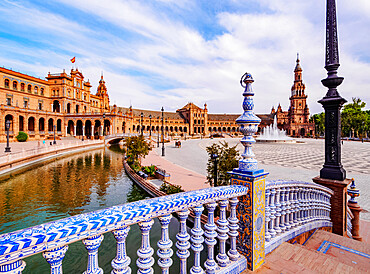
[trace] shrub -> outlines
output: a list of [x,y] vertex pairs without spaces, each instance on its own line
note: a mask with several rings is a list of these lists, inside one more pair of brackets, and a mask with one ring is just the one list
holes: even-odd
[[152,177],[154,177],[156,169],[157,169],[156,166],[152,165],[150,166],[146,166],[142,167],[142,170],[147,174]]
[[22,131],[20,131],[18,135],[16,137],[19,142],[25,142],[28,138],[28,137],[27,133],[26,133]]
[[181,188],[182,187],[178,185],[174,185],[164,182],[163,183],[160,188],[160,191],[165,192],[167,194],[171,194],[183,192],[185,191]]

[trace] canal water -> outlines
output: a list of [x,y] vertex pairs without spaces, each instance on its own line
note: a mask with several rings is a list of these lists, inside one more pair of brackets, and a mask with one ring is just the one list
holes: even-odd
[[[48,222],[79,214],[93,211],[132,201],[148,198],[147,194],[132,183],[125,173],[123,167],[123,152],[119,146],[90,151],[66,157],[53,159],[0,178],[0,234],[6,233]],[[82,242],[77,242],[70,245],[63,262],[63,273],[81,273],[86,270],[87,262],[87,252]],[[111,262],[116,254],[116,241],[111,233],[106,233],[99,249],[99,265],[107,274],[112,271]],[[127,240],[127,252],[131,260],[131,267],[134,274],[136,271],[136,253],[141,244],[141,234],[138,225],[132,225]],[[50,273],[50,267],[41,253],[25,259],[27,265],[24,273]],[[151,232],[151,245],[155,251],[158,249],[156,245],[161,236],[159,223],[156,219]],[[170,226],[170,237],[175,245],[175,236],[178,231],[178,221],[173,217]],[[174,262],[171,273],[178,273],[178,260],[176,255],[172,256]],[[154,264],[155,273],[160,273],[160,269]],[[154,259],[158,260],[155,252]]]

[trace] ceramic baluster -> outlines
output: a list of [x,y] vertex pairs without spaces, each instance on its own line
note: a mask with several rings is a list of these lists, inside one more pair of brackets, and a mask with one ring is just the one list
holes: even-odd
[[235,261],[239,258],[239,254],[236,247],[236,242],[238,235],[238,230],[239,226],[238,224],[239,220],[237,219],[236,212],[236,207],[238,203],[238,199],[239,198],[236,197],[229,199],[230,209],[230,215],[228,219],[229,225],[228,224],[229,231],[228,236],[229,234],[230,242],[230,249],[227,253],[231,261]]
[[18,260],[10,263],[1,265],[0,268],[0,273],[3,274],[18,274],[22,273],[26,265],[26,263],[22,260]]
[[158,217],[159,220],[161,225],[161,237],[160,241],[158,241],[157,245],[159,249],[157,250],[157,254],[159,258],[158,260],[158,264],[161,268],[162,270],[162,274],[167,274],[169,273],[169,269],[173,262],[171,258],[173,254],[173,250],[171,249],[172,245],[172,242],[169,237],[169,233],[168,228],[172,217],[171,213],[166,215]]
[[265,207],[265,241],[268,242],[271,240],[271,236],[269,232],[270,222],[270,191],[271,190],[267,189],[265,191],[266,198]]
[[186,221],[189,214],[189,210],[183,210],[177,213],[180,219],[180,225],[179,232],[176,236],[177,239],[176,246],[178,250],[176,253],[180,260],[180,274],[184,274],[187,273],[187,259],[190,255],[190,253],[188,249],[190,248],[190,244],[189,242],[190,236],[187,232],[186,225]]
[[130,227],[128,226],[124,226],[112,231],[117,243],[116,257],[112,260],[111,264],[113,269],[110,274],[127,274],[131,273],[131,270],[129,266],[131,261],[129,257],[127,256],[126,251],[126,241],[125,243]]
[[206,207],[208,211],[208,219],[207,224],[203,227],[205,228],[205,232],[204,234],[206,239],[205,240],[208,250],[207,255],[207,259],[204,266],[205,266],[206,272],[208,274],[213,274],[219,268],[215,260],[214,259],[214,247],[217,243],[216,239],[214,239],[218,236],[216,231],[217,227],[215,223],[214,222],[214,212],[217,205],[215,202],[206,205]]
[[64,257],[67,250],[68,250],[68,246],[66,244],[65,246],[61,246],[53,249],[48,250],[44,252],[43,251],[43,256],[50,265],[51,267],[51,274],[61,274],[63,273],[62,268],[62,261]]
[[87,270],[83,273],[86,274],[102,274],[103,270],[98,266],[98,249],[100,245],[103,240],[103,235],[96,235],[87,238],[82,241],[86,248],[88,252],[88,261]]
[[218,221],[217,222],[218,228],[217,228],[219,244],[219,253],[216,257],[218,263],[221,267],[225,267],[229,262],[229,259],[226,253],[226,241],[228,237],[227,233],[229,232],[228,226],[228,222],[226,218],[226,207],[229,201],[225,200],[220,200],[219,202],[220,212],[220,216]]
[[194,265],[191,267],[190,272],[192,274],[200,273],[204,273],[204,271],[200,265],[200,253],[203,249],[203,244],[204,240],[203,233],[204,233],[201,227],[200,217],[204,208],[202,207],[204,206],[197,206],[193,208],[193,210],[195,215],[194,222],[194,226],[191,230],[192,235],[191,238],[191,247],[194,253]]
[[282,231],[280,225],[280,220],[281,214],[282,208],[281,210],[280,195],[281,189],[279,188],[276,189],[275,204],[276,208],[276,212],[275,217],[276,215],[275,224],[275,230],[278,236]]
[[154,258],[152,257],[154,252],[153,248],[150,246],[150,242],[149,233],[154,221],[153,219],[149,219],[138,223],[142,236],[142,241],[140,249],[137,252],[138,258],[136,261],[138,268],[137,274],[151,274],[153,273],[153,269],[152,267],[154,263]]
[[276,191],[273,187],[270,191],[270,219],[271,219],[270,223],[269,232],[271,236],[271,238],[274,238],[277,234],[277,233],[274,227],[275,227],[276,211],[275,198],[276,200]]

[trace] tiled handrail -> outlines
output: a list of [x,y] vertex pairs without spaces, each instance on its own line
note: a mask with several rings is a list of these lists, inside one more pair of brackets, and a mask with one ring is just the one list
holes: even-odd
[[330,215],[331,206],[330,201],[333,191],[323,186],[311,182],[289,181],[282,181],[271,181],[266,183],[266,223],[265,238],[266,242],[265,246],[266,254],[270,252],[282,242],[287,241],[309,230],[320,227],[332,226]]
[[[114,206],[110,208],[71,217],[6,234],[0,235],[0,273],[21,273],[25,266],[24,258],[42,252],[44,257],[51,266],[51,273],[62,273],[62,261],[68,248],[68,244],[82,240],[88,252],[88,264],[86,273],[102,273],[97,260],[99,246],[103,239],[103,233],[112,232],[117,242],[117,256],[112,260],[113,273],[130,273],[130,259],[126,254],[125,241],[131,225],[138,223],[142,233],[142,244],[138,252],[137,265],[139,269],[138,273],[153,273],[154,258],[152,256],[154,251],[149,242],[149,232],[153,224],[153,218],[158,218],[162,228],[161,234],[162,236],[158,243],[158,264],[162,269],[162,273],[169,273],[169,268],[172,264],[171,256],[173,252],[171,248],[172,242],[169,238],[168,227],[172,214],[176,212],[180,220],[180,224],[176,246],[178,250],[176,253],[180,260],[180,273],[186,273],[186,266],[190,245],[194,253],[194,264],[191,269],[191,273],[205,273],[200,263],[200,253],[203,248],[204,236],[208,251],[208,256],[204,266],[207,273],[224,273],[233,266],[240,270],[232,273],[240,273],[246,266],[245,258],[239,255],[236,250],[237,225],[236,208],[238,201],[236,197],[247,194],[249,188],[233,185],[181,193]],[[186,228],[186,221],[189,214],[189,209],[193,210],[195,217],[194,226],[191,230],[191,243],[189,243],[190,236]],[[200,216],[203,210],[204,204],[208,211],[208,221],[203,230],[200,224]],[[220,218],[215,222],[214,213],[216,206],[218,201],[220,209]],[[220,247],[219,252],[216,256],[214,247],[217,243],[216,238],[218,238]],[[225,241],[230,238],[231,248],[226,252]],[[226,204],[230,204],[230,217],[226,218]]]

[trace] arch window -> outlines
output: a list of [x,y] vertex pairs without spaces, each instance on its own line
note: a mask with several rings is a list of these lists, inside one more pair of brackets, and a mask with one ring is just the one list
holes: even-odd
[[21,91],[25,91],[25,84],[23,83],[22,82],[20,86],[21,90]]
[[7,79],[5,79],[4,82],[4,86],[5,88],[9,88],[9,87],[10,83],[9,85],[10,81]]
[[38,87],[36,86],[34,86],[34,93],[37,94],[38,94]]
[[41,88],[40,91],[41,95],[44,95],[44,88]]
[[17,81],[13,81],[13,90],[17,90],[18,86],[18,82]]
[[32,86],[29,84],[27,87],[27,91],[30,92],[32,92]]

